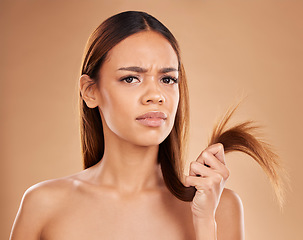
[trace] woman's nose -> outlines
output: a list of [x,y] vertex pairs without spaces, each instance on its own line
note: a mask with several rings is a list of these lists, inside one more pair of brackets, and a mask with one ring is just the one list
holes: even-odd
[[142,97],[142,103],[145,104],[163,104],[165,101],[164,95],[163,94],[159,88],[160,87],[155,84],[157,83],[151,83],[147,88],[145,93]]

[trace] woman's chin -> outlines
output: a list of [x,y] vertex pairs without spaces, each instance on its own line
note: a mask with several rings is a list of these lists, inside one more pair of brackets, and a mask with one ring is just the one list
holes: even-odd
[[161,144],[167,137],[169,135],[164,135],[166,136],[140,136],[142,137],[137,136],[135,140],[134,138],[134,141],[132,141],[134,144],[135,145],[147,147],[150,146],[157,146]]
[[145,140],[137,141],[136,145],[140,146],[147,147],[157,146],[161,144],[165,139],[143,139]]

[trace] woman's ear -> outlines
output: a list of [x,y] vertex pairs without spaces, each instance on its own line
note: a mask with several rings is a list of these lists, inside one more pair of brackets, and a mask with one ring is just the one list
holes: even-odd
[[97,107],[99,103],[98,100],[97,89],[97,85],[94,80],[93,80],[87,75],[85,74],[81,76],[79,80],[79,86],[82,98],[85,102],[86,104],[89,108],[93,108]]

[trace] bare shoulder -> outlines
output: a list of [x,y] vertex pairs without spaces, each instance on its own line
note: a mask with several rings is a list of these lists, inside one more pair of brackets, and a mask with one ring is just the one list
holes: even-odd
[[33,205],[37,207],[51,207],[59,202],[63,199],[68,196],[68,194],[72,191],[75,184],[74,180],[69,177],[54,179],[41,182],[34,185],[27,189],[24,194],[21,204],[25,207],[29,207]]
[[242,201],[237,193],[229,189],[225,188],[222,193],[220,201],[216,213],[216,220],[218,228],[218,239],[233,239],[237,240],[244,239],[244,214]]
[[24,194],[22,198],[21,202],[12,230],[11,235],[11,239],[39,239],[41,232],[43,228],[56,212],[66,204],[68,199],[72,194],[75,188],[76,182],[72,177],[67,177],[63,178],[44,181],[34,185],[27,189]]
[[222,193],[219,205],[217,210],[217,214],[222,215],[229,214],[227,215],[234,214],[235,214],[240,211],[243,211],[243,207],[241,199],[237,193],[230,189],[226,188],[225,188]]

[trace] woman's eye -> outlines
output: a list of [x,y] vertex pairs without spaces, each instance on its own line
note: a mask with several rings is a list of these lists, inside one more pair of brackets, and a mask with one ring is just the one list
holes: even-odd
[[161,79],[162,82],[166,84],[173,84],[178,83],[178,79],[173,77],[165,77]]
[[139,82],[139,81],[136,77],[130,76],[122,79],[120,80],[123,81],[127,83],[130,83]]

